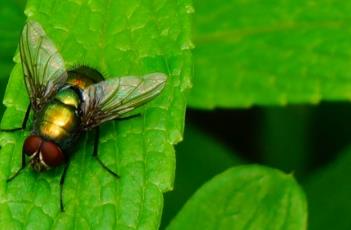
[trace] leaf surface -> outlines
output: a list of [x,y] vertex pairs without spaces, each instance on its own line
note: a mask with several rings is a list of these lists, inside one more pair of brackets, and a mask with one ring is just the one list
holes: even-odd
[[194,42],[196,46],[194,53],[194,86],[189,97],[189,104],[196,108],[210,109],[216,107],[232,108],[237,107],[248,107],[254,105],[282,105],[300,103],[316,104],[323,100],[351,100],[351,73],[349,67],[349,61],[351,53],[349,15],[351,5],[349,1],[344,1],[339,4],[325,0],[312,3],[307,1],[293,0],[274,2],[253,0],[249,1],[235,0],[224,1],[210,0],[194,1],[196,11],[194,23]]
[[306,229],[307,221],[307,207],[304,194],[292,176],[284,174],[277,170],[261,166],[249,166],[240,166],[232,168],[216,176],[200,188],[185,205],[167,229],[171,230],[176,229],[234,229],[238,230],[243,229],[276,229],[293,230]]
[[[117,180],[101,167],[92,156],[94,132],[83,135],[76,148],[71,154],[70,164],[64,184],[64,200],[65,212],[61,214],[59,204],[59,183],[63,167],[43,173],[35,173],[28,167],[19,176],[9,183],[4,181],[20,167],[20,159],[23,140],[28,132],[2,133],[0,137],[1,150],[0,155],[0,222],[3,227],[9,229],[20,229],[26,227],[38,229],[157,229],[160,223],[163,203],[163,192],[172,190],[175,170],[174,144],[180,141],[182,137],[185,109],[185,94],[190,85],[191,62],[190,45],[190,16],[191,2],[187,0],[174,1],[170,0],[129,1],[117,0],[81,0],[59,1],[30,0],[25,11],[26,16],[41,23],[49,36],[55,43],[63,57],[68,68],[83,64],[96,68],[107,78],[129,75],[142,75],[153,72],[165,72],[168,76],[167,85],[161,95],[143,108],[142,116],[130,120],[109,122],[101,127],[99,146],[99,156],[108,167],[119,174],[121,178]],[[4,102],[7,108],[1,123],[2,128],[20,127],[29,102],[23,79],[18,52],[15,58],[16,63],[7,86]]]

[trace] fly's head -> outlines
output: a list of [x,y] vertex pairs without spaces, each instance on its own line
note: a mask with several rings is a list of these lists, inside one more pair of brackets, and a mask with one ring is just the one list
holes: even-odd
[[63,153],[58,145],[51,141],[47,141],[39,136],[35,135],[31,135],[27,137],[23,145],[23,151],[30,159],[30,165],[34,170],[39,172],[47,170],[53,167],[59,166],[65,162],[65,157]]

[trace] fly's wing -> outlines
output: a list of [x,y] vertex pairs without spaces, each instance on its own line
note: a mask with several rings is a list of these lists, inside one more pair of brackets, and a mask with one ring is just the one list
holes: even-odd
[[65,68],[63,59],[52,41],[47,36],[40,24],[34,21],[29,21],[24,27],[19,44],[19,47],[26,87],[33,107],[35,111],[39,111],[65,82],[67,78],[67,74]]
[[90,86],[83,91],[83,101],[81,109],[83,114],[82,119],[82,128],[85,130],[95,127],[106,121],[119,118],[139,106],[149,101],[159,94],[164,87],[167,78],[165,74],[161,73],[152,73],[142,77],[128,76],[110,79]]

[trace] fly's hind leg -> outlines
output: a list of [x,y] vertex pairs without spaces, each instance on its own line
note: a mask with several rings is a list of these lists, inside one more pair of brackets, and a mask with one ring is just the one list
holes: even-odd
[[23,120],[21,127],[8,129],[0,129],[0,131],[7,132],[12,132],[24,130],[26,129],[26,127],[29,116],[31,108],[31,107],[30,103],[29,106],[27,108],[24,119]]
[[123,121],[132,119],[142,116],[140,115],[142,114],[138,113],[133,115],[125,117],[120,117],[113,120],[117,121]]
[[63,188],[66,175],[68,167],[69,167],[69,161],[67,161],[64,168],[63,172],[61,176],[60,183],[60,206],[61,212],[64,212],[63,195]]
[[[112,175],[118,179],[120,176],[116,173],[107,167],[102,161],[99,157],[98,155],[99,139],[100,135],[100,131],[99,127],[96,127],[95,130],[94,148],[93,152],[93,156],[99,163],[102,167]],[[114,120],[127,120],[142,116],[140,115],[142,114],[137,114],[127,117],[117,118]]]
[[101,160],[98,155],[98,149],[99,141],[100,131],[98,126],[96,129],[95,127],[95,134],[94,143],[93,156],[99,163],[102,167],[112,175],[117,178],[120,178],[119,175],[107,167]]

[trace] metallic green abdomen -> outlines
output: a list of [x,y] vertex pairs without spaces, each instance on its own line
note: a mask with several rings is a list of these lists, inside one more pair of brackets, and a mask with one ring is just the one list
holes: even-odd
[[63,149],[67,143],[71,142],[72,138],[78,135],[78,131],[80,120],[78,113],[79,103],[80,105],[80,99],[76,91],[70,88],[66,88],[61,90],[55,97],[52,101],[47,104],[40,113],[37,118],[35,127],[38,134],[46,139],[51,140],[55,142],[61,146]]

